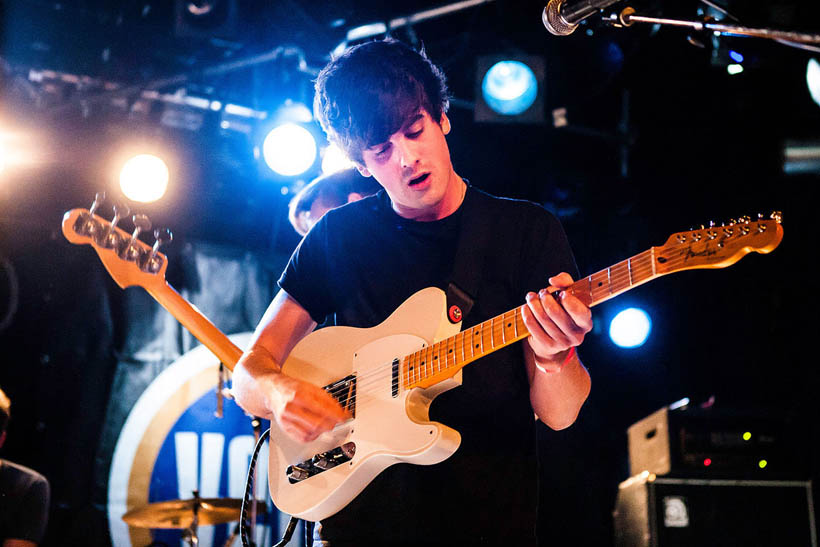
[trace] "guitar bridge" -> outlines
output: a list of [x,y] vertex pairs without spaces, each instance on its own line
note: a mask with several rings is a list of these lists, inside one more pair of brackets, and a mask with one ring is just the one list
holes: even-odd
[[333,468],[351,460],[355,454],[356,448],[354,442],[348,442],[329,451],[316,454],[311,458],[297,464],[293,465],[287,467],[286,472],[289,482],[294,484]]
[[357,379],[355,375],[350,375],[342,379],[331,384],[326,385],[323,389],[335,398],[342,408],[349,412],[352,417],[355,418],[355,411],[356,393]]

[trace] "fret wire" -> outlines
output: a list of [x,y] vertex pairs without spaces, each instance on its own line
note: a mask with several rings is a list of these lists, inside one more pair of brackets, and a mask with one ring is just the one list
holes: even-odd
[[491,349],[495,349],[495,345],[494,338],[495,338],[494,334],[495,328],[494,330],[495,317],[494,317],[490,319],[490,339]]
[[611,272],[609,266],[606,270],[607,278],[607,284],[605,288],[605,296],[609,296],[612,292],[611,287]]
[[514,316],[513,321],[515,337],[517,338],[518,336],[518,317],[520,313],[519,308],[514,309]]
[[432,344],[428,347],[430,347],[430,354],[431,352],[430,358],[428,362],[428,366],[432,369],[435,365],[438,358],[438,344]]
[[439,370],[441,369],[441,357],[442,343],[440,342],[436,344],[437,348],[437,353],[436,357],[435,362],[438,366]]

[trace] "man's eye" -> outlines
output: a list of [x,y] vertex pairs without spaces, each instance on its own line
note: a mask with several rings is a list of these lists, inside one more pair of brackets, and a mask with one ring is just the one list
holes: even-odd
[[389,145],[378,150],[376,153],[377,156],[382,156],[385,154],[386,154],[390,147],[389,148]]
[[407,134],[407,137],[410,138],[415,138],[419,136],[420,136],[423,131],[423,129],[420,129],[420,130],[413,132]]

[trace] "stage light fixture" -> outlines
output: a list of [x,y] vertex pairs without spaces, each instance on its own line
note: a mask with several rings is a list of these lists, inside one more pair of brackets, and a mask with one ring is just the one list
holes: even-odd
[[730,50],[728,54],[731,59],[737,63],[743,63],[744,60],[744,56],[740,53],[734,50]]
[[514,57],[502,58],[498,56],[480,57],[477,62],[476,85],[475,120],[479,122],[524,123],[541,123],[544,119],[544,60],[537,56],[524,55]]
[[353,162],[347,158],[346,154],[337,146],[332,143],[324,149],[321,168],[324,175],[340,171],[354,166]]
[[537,95],[538,85],[535,75],[531,68],[522,62],[513,60],[506,60],[495,63],[486,73],[482,81],[482,95],[486,103],[497,113],[503,115],[519,115],[533,104]]
[[316,160],[317,152],[317,144],[314,135],[307,129],[301,125],[289,121],[273,128],[264,139],[262,147],[262,153],[267,166],[277,174],[288,177],[301,175],[311,168]]
[[808,61],[806,76],[807,83],[810,94],[815,103],[820,104],[820,62],[813,58]]
[[612,320],[610,324],[609,334],[612,341],[618,346],[624,348],[634,348],[643,345],[647,340],[651,330],[651,320],[648,314],[643,310],[639,308],[627,308],[616,315]]
[[140,154],[126,161],[120,172],[120,186],[123,193],[129,200],[146,203],[156,201],[164,196],[169,182],[169,170],[164,161],[158,157],[150,154]]

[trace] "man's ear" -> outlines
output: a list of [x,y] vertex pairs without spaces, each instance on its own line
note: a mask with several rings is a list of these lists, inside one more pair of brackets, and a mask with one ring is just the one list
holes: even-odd
[[443,134],[446,135],[451,131],[451,124],[449,119],[446,113],[442,113],[440,124],[442,129]]
[[362,164],[358,162],[355,162],[355,166],[356,168],[362,176],[367,177],[373,176],[372,175],[366,167]]

